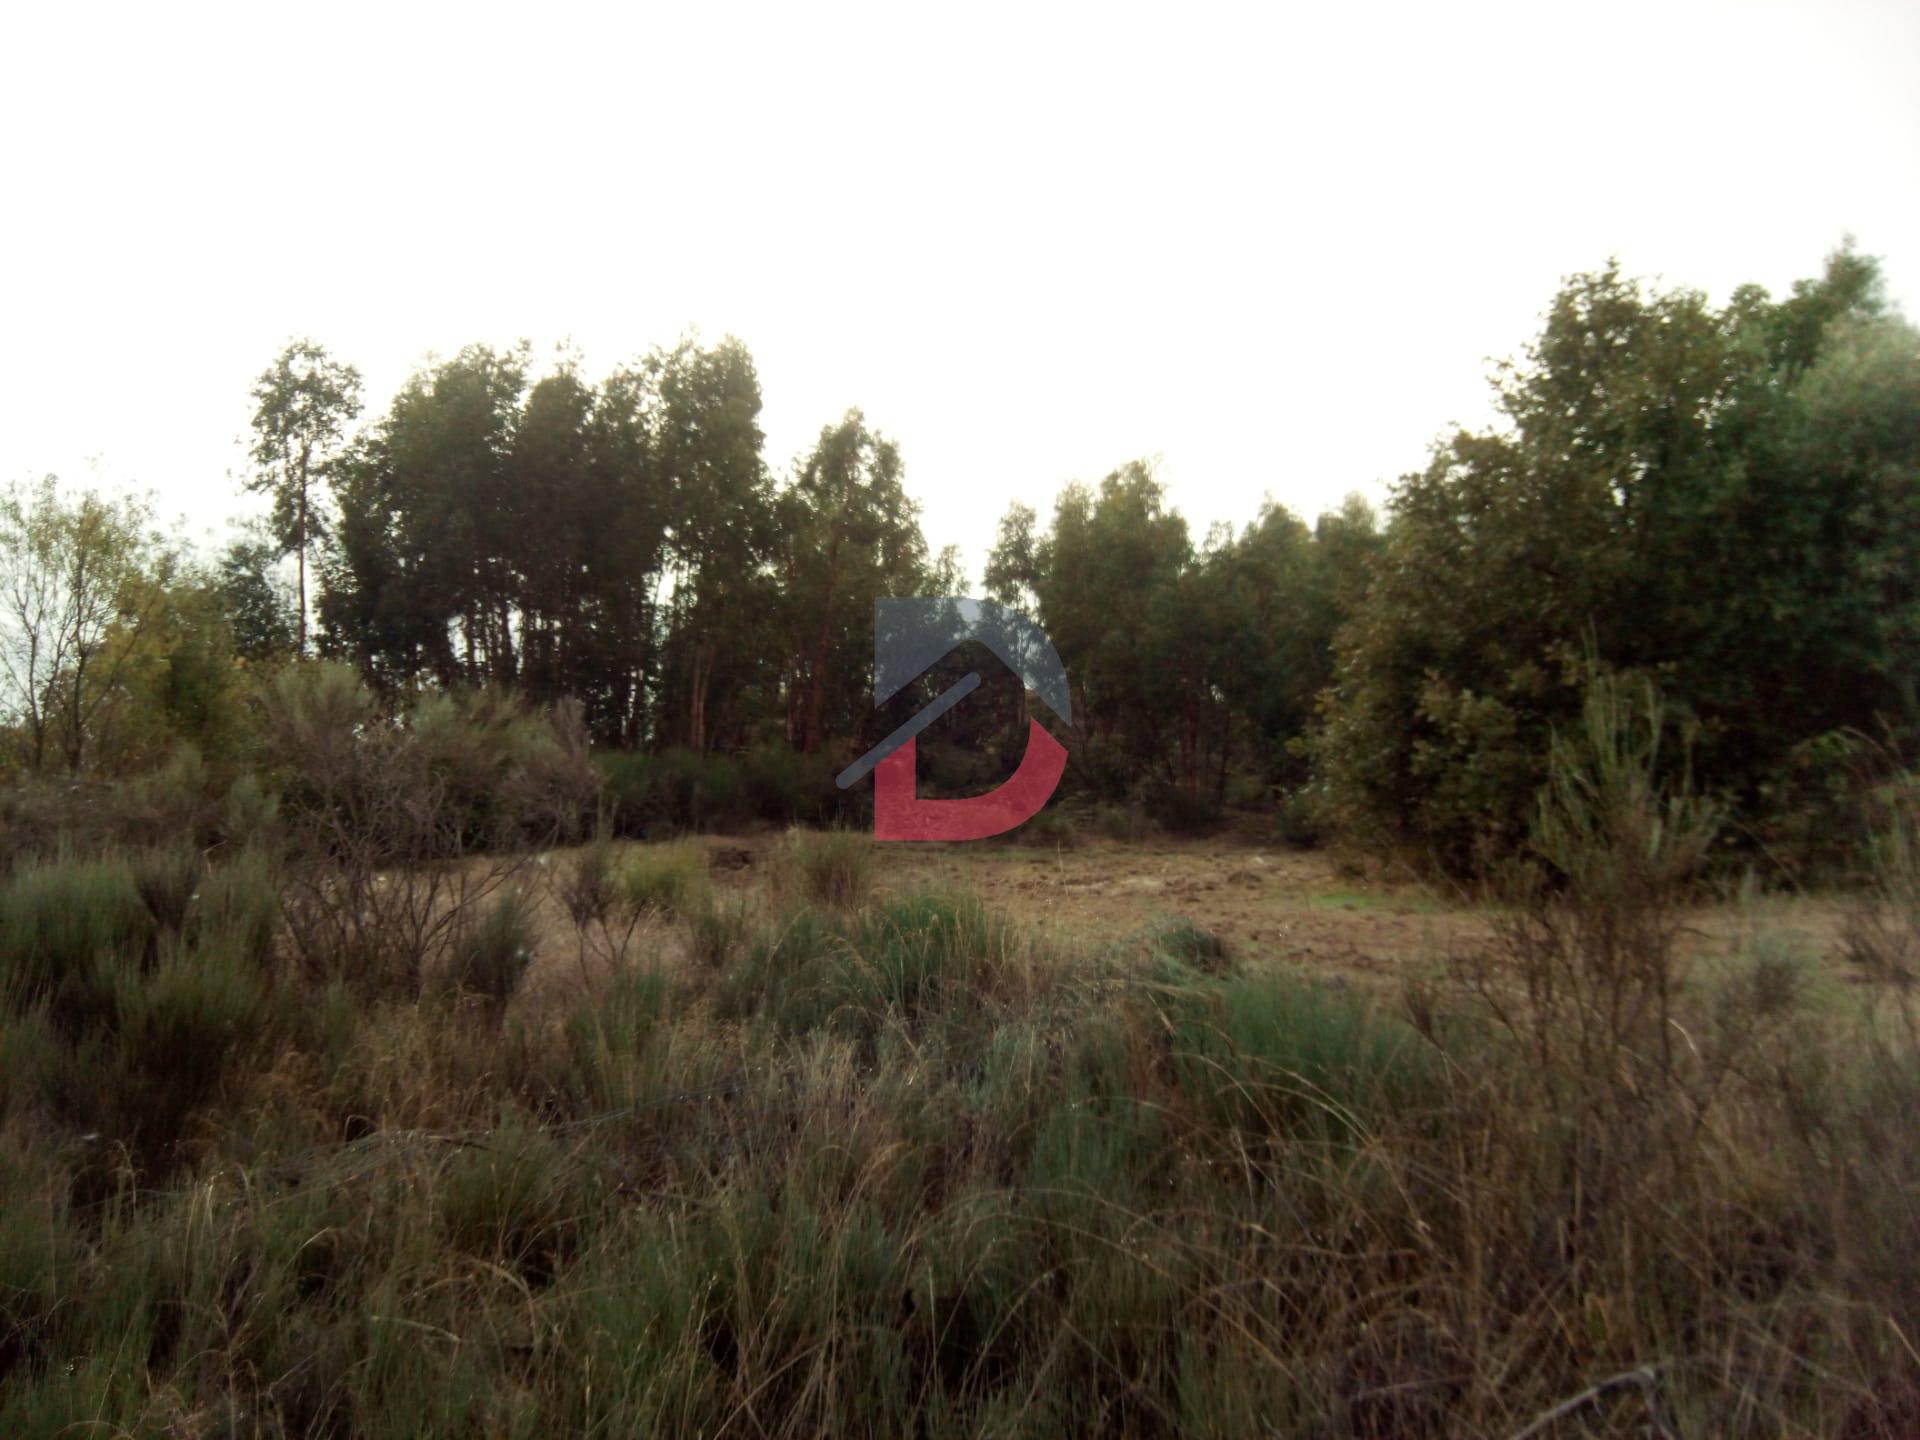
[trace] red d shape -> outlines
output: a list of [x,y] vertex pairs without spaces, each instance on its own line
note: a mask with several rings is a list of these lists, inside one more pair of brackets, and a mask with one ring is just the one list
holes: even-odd
[[948,800],[916,798],[916,740],[909,739],[880,762],[875,770],[875,840],[889,841],[973,840],[999,834],[1018,826],[1039,812],[1056,788],[1064,772],[1068,751],[1031,718],[1027,746],[1016,772],[995,790],[980,796]]

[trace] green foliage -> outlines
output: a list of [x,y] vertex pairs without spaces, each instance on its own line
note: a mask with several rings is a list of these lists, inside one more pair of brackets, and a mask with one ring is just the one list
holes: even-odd
[[1904,575],[1920,533],[1907,493],[1920,464],[1911,413],[1920,382],[1920,352],[1910,328],[1881,315],[1874,266],[1845,250],[1783,302],[1748,287],[1717,312],[1696,292],[1647,293],[1611,269],[1567,284],[1523,365],[1506,367],[1498,388],[1507,428],[1450,437],[1426,469],[1397,487],[1386,545],[1362,609],[1341,633],[1338,680],[1314,747],[1332,823],[1347,837],[1413,849],[1457,869],[1520,844],[1535,789],[1546,780],[1549,731],[1574,720],[1592,668],[1656,677],[1669,702],[1697,722],[1700,781],[1754,819],[1778,801],[1762,789],[1806,740],[1843,729],[1913,724]]
[[231,542],[217,561],[217,592],[238,655],[250,662],[279,662],[298,654],[298,600],[276,575],[276,564],[283,552],[271,535],[249,530]]
[[1072,821],[1058,809],[1047,808],[1041,811],[1014,832],[1014,838],[1020,843],[1033,846],[1056,849],[1070,849],[1077,844],[1078,834]]
[[1218,817],[1231,780],[1248,768],[1263,783],[1302,777],[1303,767],[1292,745],[1308,728],[1315,697],[1331,677],[1331,637],[1362,597],[1379,538],[1373,512],[1355,496],[1312,528],[1270,502],[1241,534],[1219,526],[1196,549],[1179,514],[1166,508],[1164,490],[1147,465],[1137,462],[1106,477],[1096,489],[1074,484],[1060,494],[1049,529],[1037,532],[1034,512],[1018,504],[1006,515],[986,572],[993,593],[1030,604],[1059,651],[1074,686],[1077,720],[1069,781],[1107,800],[1143,802],[1170,829],[1203,830]]
[[790,627],[789,651],[798,659],[793,684],[799,721],[798,748],[811,755],[830,733],[845,733],[857,727],[870,710],[873,601],[880,597],[915,593],[925,573],[926,544],[918,523],[919,507],[902,488],[903,468],[897,445],[869,428],[862,413],[853,409],[836,425],[826,426],[776,506],[781,544],[779,563],[785,577],[783,600]]
[[782,743],[763,743],[750,749],[740,762],[744,803],[758,819],[783,824],[815,824],[825,818],[829,807],[833,805],[832,767],[819,756],[809,757]]
[[38,771],[58,758],[69,772],[79,772],[92,757],[103,731],[111,730],[127,700],[127,690],[164,600],[175,562],[153,530],[151,508],[134,498],[104,499],[91,491],[69,497],[50,474],[31,487],[15,483],[0,495],[0,703],[23,727],[28,767]]
[[243,848],[202,872],[192,897],[187,932],[190,937],[209,941],[216,937],[232,944],[265,968],[272,955],[280,917],[280,875],[270,856],[259,848]]

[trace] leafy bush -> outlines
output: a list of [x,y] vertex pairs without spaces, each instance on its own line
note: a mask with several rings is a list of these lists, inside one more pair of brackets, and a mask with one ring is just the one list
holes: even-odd
[[1090,824],[1098,833],[1111,840],[1124,843],[1137,843],[1149,832],[1150,823],[1143,809],[1136,804],[1106,801],[1094,805],[1090,812]]
[[566,705],[540,717],[496,695],[429,696],[398,720],[382,720],[358,678],[343,667],[321,665],[284,671],[270,691],[265,743],[286,833],[284,904],[289,942],[303,967],[319,979],[344,978],[368,993],[417,998],[423,976],[474,921],[473,911],[530,865],[536,848],[577,835],[591,811],[598,782],[588,761],[576,709]]
[[[712,829],[744,820],[758,802],[741,763],[723,755],[699,753],[687,747],[671,747],[656,754],[616,751],[598,752],[593,759],[604,778],[616,834],[632,838],[653,839],[674,831]],[[763,768],[761,779],[763,786],[769,779]]]

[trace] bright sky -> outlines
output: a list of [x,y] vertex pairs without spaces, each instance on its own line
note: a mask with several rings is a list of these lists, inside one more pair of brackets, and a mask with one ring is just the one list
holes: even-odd
[[290,336],[310,335],[362,369],[377,408],[426,352],[528,337],[542,355],[570,339],[593,375],[685,330],[741,336],[759,362],[771,461],[781,470],[851,404],[900,443],[931,544],[958,541],[976,576],[998,517],[1016,496],[1045,509],[1060,484],[1151,454],[1192,525],[1251,519],[1265,493],[1307,516],[1416,467],[1446,423],[1486,418],[1485,360],[1523,346],[1562,276],[1619,256],[1630,271],[1725,294],[1746,279],[1784,290],[1848,233],[1885,263],[1894,299],[1920,314],[1920,4],[1699,5],[1342,7],[638,6],[128,8],[13,5],[0,25],[0,482],[40,475],[147,490],[199,535],[233,512],[252,380]]

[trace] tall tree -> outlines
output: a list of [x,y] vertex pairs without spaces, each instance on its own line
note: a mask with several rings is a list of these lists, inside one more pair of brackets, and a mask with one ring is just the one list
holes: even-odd
[[361,410],[361,377],[354,367],[334,361],[323,348],[309,340],[292,341],[260,376],[254,388],[253,459],[258,468],[247,488],[273,497],[272,523],[282,554],[295,554],[298,560],[296,648],[301,655],[307,653],[308,553],[322,526],[316,486],[325,475],[351,421]]
[[831,720],[850,728],[871,708],[858,704],[870,676],[873,601],[881,596],[918,594],[927,579],[927,554],[916,505],[902,488],[903,467],[897,445],[869,428],[861,411],[850,410],[839,424],[826,426],[782,497],[786,598],[789,609],[794,688],[790,693],[795,739],[804,752],[819,749]]
[[672,588],[668,621],[674,713],[663,716],[664,731],[699,751],[708,748],[713,732],[712,700],[730,666],[732,688],[747,682],[750,672],[741,668],[759,647],[750,640],[766,612],[761,593],[774,538],[771,485],[762,454],[761,391],[751,356],[739,341],[729,337],[707,349],[690,340],[650,358],[648,368],[653,401],[649,425],[652,455],[666,509]]

